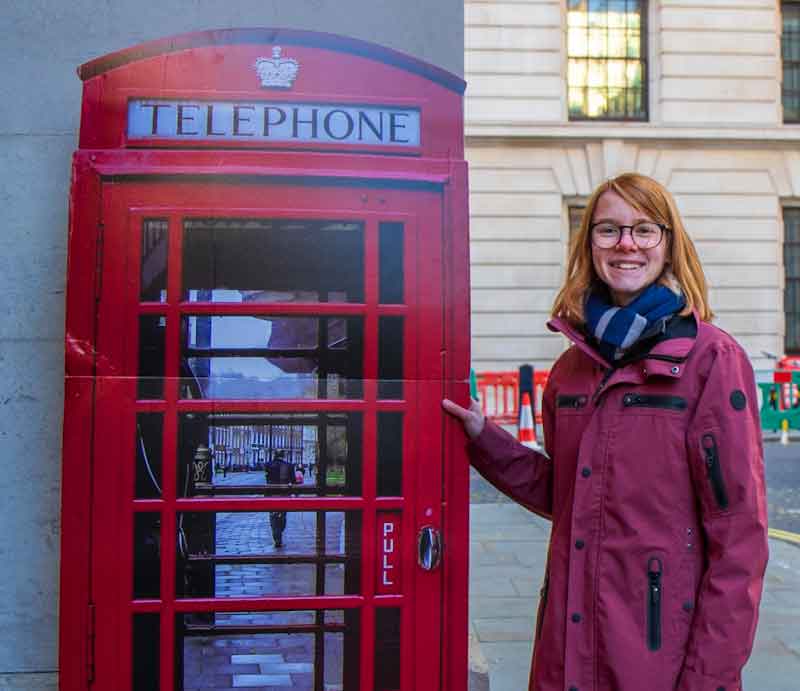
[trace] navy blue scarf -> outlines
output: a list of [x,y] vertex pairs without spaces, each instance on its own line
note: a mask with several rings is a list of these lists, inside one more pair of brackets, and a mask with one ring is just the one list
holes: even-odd
[[610,304],[606,289],[596,289],[590,294],[586,302],[586,326],[589,333],[596,339],[600,354],[611,363],[622,358],[631,347],[639,341],[661,331],[668,320],[686,304],[683,296],[660,284],[653,283],[628,305],[621,307]]

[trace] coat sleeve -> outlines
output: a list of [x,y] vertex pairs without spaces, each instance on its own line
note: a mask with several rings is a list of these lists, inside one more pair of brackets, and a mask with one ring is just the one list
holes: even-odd
[[548,383],[543,396],[543,421],[545,444],[548,453],[544,454],[522,445],[511,435],[494,423],[487,419],[479,437],[468,444],[470,461],[480,474],[499,490],[528,509],[548,519],[552,518],[552,447],[554,420],[554,387]]
[[701,513],[706,553],[706,566],[699,589],[686,657],[676,691],[740,691],[742,669],[750,654],[755,633],[765,570],[768,557],[767,520],[762,441],[753,370],[744,352],[735,343],[728,343],[709,353],[706,365],[700,369],[708,374],[687,434],[688,460]]

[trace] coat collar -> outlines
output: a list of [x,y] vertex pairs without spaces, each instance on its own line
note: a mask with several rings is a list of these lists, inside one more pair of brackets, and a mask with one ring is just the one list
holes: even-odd
[[600,355],[588,341],[585,334],[561,317],[556,317],[547,323],[547,327],[550,331],[562,333],[580,350],[606,370],[624,367],[634,361],[644,367],[643,372],[646,378],[653,375],[680,378],[684,369],[684,364],[695,343],[699,324],[699,314],[694,310],[688,318],[670,320],[662,337],[647,353],[629,360],[613,365]]

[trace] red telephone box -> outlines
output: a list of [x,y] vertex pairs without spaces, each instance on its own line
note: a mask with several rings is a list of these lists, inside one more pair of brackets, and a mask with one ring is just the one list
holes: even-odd
[[69,245],[60,660],[62,690],[134,691],[253,688],[364,691],[466,689],[468,480],[462,439],[439,409],[443,395],[466,399],[469,327],[466,164],[463,159],[462,79],[384,47],[332,35],[262,29],[205,32],[156,41],[94,60],[78,69],[84,85],[79,149],[74,156]]

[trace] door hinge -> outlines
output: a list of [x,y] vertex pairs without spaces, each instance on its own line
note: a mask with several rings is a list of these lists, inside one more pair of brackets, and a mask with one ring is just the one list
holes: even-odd
[[100,221],[97,228],[96,256],[95,263],[95,300],[99,301],[101,296],[103,276],[103,263],[104,241],[104,224]]
[[93,683],[95,678],[95,643],[96,639],[95,620],[95,605],[89,602],[87,611],[87,680],[89,684]]

